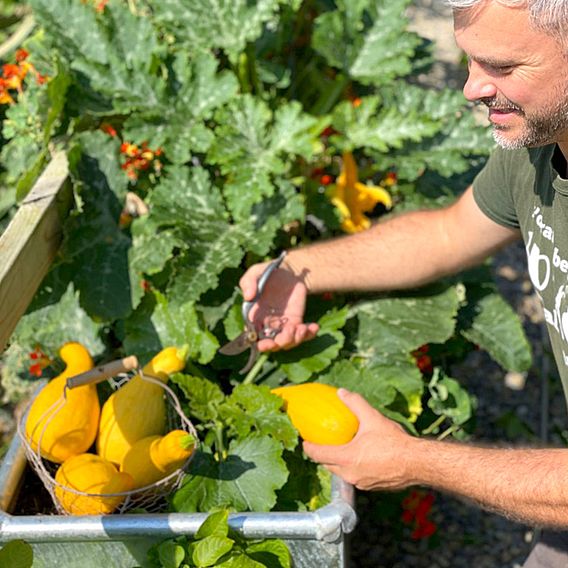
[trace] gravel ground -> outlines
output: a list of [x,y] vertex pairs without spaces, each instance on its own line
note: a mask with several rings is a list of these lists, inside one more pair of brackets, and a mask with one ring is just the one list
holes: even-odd
[[[566,446],[566,406],[560,383],[555,374],[555,364],[548,350],[548,343],[540,305],[528,278],[524,245],[518,243],[507,248],[494,257],[493,268],[499,290],[520,316],[533,350],[534,360],[533,368],[526,374],[506,373],[485,352],[474,352],[452,373],[478,400],[476,428],[471,441],[475,443],[514,446],[547,444],[559,447]],[[350,540],[351,568],[519,568],[530,551],[538,529],[516,523],[452,496],[436,493],[431,518],[439,526],[436,535],[427,541],[412,541],[409,528],[402,528],[401,523],[383,520],[392,502],[387,495],[360,492],[357,496],[358,525]],[[415,0],[409,12],[414,30],[435,41],[437,63],[430,74],[419,78],[420,82],[430,87],[449,86],[460,89],[467,72],[460,62],[461,55],[455,46],[450,11],[440,0]],[[400,504],[394,510],[394,519],[400,518]],[[485,113],[481,112],[479,118],[486,121]],[[505,422],[507,415],[514,419]]]

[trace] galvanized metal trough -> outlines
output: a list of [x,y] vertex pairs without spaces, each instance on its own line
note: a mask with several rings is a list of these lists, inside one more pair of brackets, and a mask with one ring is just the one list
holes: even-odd
[[[157,541],[182,535],[193,536],[207,515],[205,513],[193,514],[175,513],[110,515],[106,516],[12,515],[8,513],[14,503],[26,466],[26,459],[19,436],[15,436],[0,468],[0,542],[6,542],[13,539],[23,539],[31,545],[34,551],[34,568],[134,568],[145,564],[147,550]],[[353,487],[334,477],[332,485],[332,503],[313,512],[237,513],[229,516],[229,525],[244,537],[252,539],[279,538],[284,540],[291,549],[294,568],[344,568],[348,566],[347,536],[356,526]]]
[[[148,550],[155,542],[182,535],[193,536],[207,515],[174,513],[154,514],[132,514],[99,516],[11,515],[28,465],[20,439],[16,434],[0,466],[0,543],[22,538],[34,548],[34,568],[127,568],[144,567]],[[56,154],[24,201],[10,225],[0,239],[0,256],[4,259],[0,269],[0,352],[3,350],[18,320],[25,311],[56,253],[61,239],[61,223],[69,208],[70,198],[67,163],[65,154]],[[347,535],[352,532],[356,524],[353,487],[333,477],[331,503],[314,512],[239,513],[230,515],[229,525],[247,539],[283,538],[291,550],[294,568],[346,568],[348,564]]]

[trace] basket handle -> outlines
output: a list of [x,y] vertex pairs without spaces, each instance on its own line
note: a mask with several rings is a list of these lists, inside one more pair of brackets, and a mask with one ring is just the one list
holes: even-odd
[[67,379],[66,386],[69,389],[89,384],[96,384],[122,373],[126,373],[138,369],[139,365],[137,357],[133,355],[125,358],[112,361],[103,365],[98,366],[90,370]]

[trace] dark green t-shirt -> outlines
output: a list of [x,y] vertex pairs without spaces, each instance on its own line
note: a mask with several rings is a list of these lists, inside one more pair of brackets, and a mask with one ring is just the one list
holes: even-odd
[[487,164],[474,181],[474,197],[478,205],[487,216],[496,222],[507,227],[520,229],[526,246],[530,279],[542,302],[554,354],[563,385],[565,395],[568,401],[568,182],[557,171],[565,172],[566,164],[555,144],[538,148],[515,150],[496,149]]

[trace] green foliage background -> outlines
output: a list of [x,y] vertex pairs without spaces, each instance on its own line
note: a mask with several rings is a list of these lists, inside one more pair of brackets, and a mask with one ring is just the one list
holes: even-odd
[[[144,363],[162,346],[189,344],[192,358],[184,373],[172,378],[202,436],[203,446],[172,506],[177,510],[314,508],[324,503],[328,480],[316,466],[302,460],[295,433],[268,387],[317,380],[361,392],[373,405],[417,434],[424,431],[463,433],[472,415],[473,401],[450,375],[450,367],[476,345],[485,349],[506,369],[526,370],[531,364],[529,347],[517,317],[496,291],[486,268],[418,290],[378,295],[311,297],[308,318],[321,323],[319,338],[294,350],[265,357],[244,380],[238,373],[246,358],[220,356],[217,348],[242,330],[238,281],[246,268],[287,248],[341,235],[339,219],[320,174],[339,175],[342,152],[354,152],[363,182],[378,184],[392,171],[398,180],[391,190],[395,212],[448,204],[467,186],[492,146],[487,132],[476,124],[459,91],[425,89],[408,80],[431,64],[431,44],[408,29],[405,12],[410,0],[260,0],[252,4],[243,0],[112,0],[99,12],[95,2],[76,0],[30,0],[38,28],[25,44],[33,65],[50,80],[41,86],[29,76],[16,104],[2,109],[0,208],[5,223],[55,148],[68,154],[76,204],[65,224],[64,246],[3,356],[2,380],[6,399],[16,399],[35,385],[27,370],[29,353],[37,343],[53,357],[64,340],[82,340],[100,361],[134,352]],[[142,171],[135,181],[125,175],[121,142],[161,149],[161,168]],[[125,225],[121,219],[129,191],[143,199],[150,212]],[[421,373],[411,352],[429,343],[435,370]],[[298,469],[308,482],[299,487],[288,474]]]

